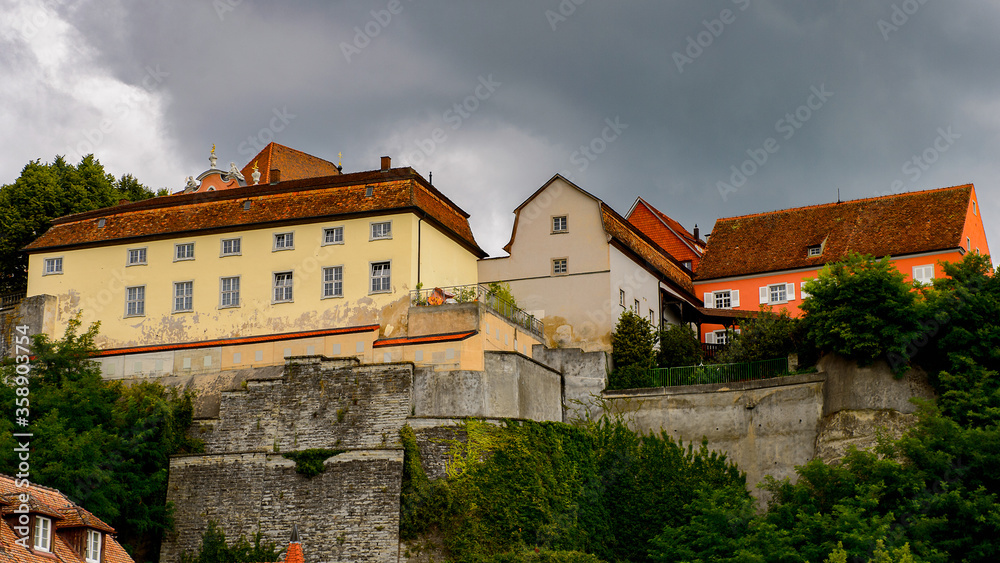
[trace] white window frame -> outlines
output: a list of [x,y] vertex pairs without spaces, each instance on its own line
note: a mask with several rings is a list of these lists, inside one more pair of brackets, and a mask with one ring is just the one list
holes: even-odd
[[89,563],[100,563],[101,558],[102,538],[102,533],[96,530],[89,529],[86,531],[85,550],[85,560]]
[[[185,280],[187,281],[173,282],[172,312],[176,313],[193,312],[193,280]],[[187,290],[185,294],[179,296],[178,291],[182,288]],[[183,300],[180,307],[178,307],[179,300]]]
[[625,304],[626,296],[625,290],[620,288],[619,291],[619,305],[623,308],[625,307],[624,302]]
[[[739,290],[718,290],[714,292],[704,292],[703,297],[704,308],[708,308],[732,309],[740,307],[740,294]],[[716,304],[720,302],[724,304],[727,296],[729,300],[729,306],[721,307]]]
[[[272,273],[272,304],[277,303],[286,303],[294,301],[294,271],[281,271]],[[283,292],[279,298],[279,291]],[[281,283],[279,286],[279,280]]]
[[[190,242],[186,243],[176,243],[174,253],[174,262],[181,261],[185,261],[194,260],[195,256],[194,251],[194,242]],[[190,249],[190,256],[181,256],[181,248]]]
[[815,245],[807,247],[807,257],[816,257],[822,255],[822,245]]
[[[220,240],[220,257],[235,256],[240,256],[242,253],[241,237],[237,237],[233,238],[225,238]],[[236,248],[234,251],[226,252],[226,242],[234,243]]]
[[[324,228],[322,246],[331,245],[344,245],[344,226],[336,226],[334,227],[330,227]],[[339,234],[339,241],[337,239]]]
[[561,215],[559,216],[552,216],[551,221],[552,230],[551,233],[553,234],[568,233],[568,215]]
[[[338,298],[343,298],[343,265],[324,267],[322,271],[321,295],[321,299]],[[330,279],[327,278],[329,273]]]
[[552,259],[551,265],[552,271],[552,275],[558,276],[567,275],[568,273],[568,257],[561,257]]
[[[372,261],[369,266],[369,294],[391,293],[391,272],[392,270],[391,261]],[[385,266],[388,272],[387,276],[380,273],[378,277],[381,289],[375,289],[376,277],[376,266]],[[382,283],[384,283],[386,288],[381,288]]]
[[48,552],[52,552],[52,519],[43,516],[35,515],[33,545],[34,549],[39,551]]
[[[392,220],[388,221],[376,221],[370,222],[370,226],[369,230],[370,236],[370,241],[379,240],[388,240],[392,239]],[[381,230],[379,233],[375,233],[377,228]]]
[[639,315],[640,305],[640,301],[637,299],[635,299],[633,305],[633,312],[637,315]]
[[[241,306],[241,298],[240,294],[241,276],[228,276],[220,277],[220,291],[219,308],[237,308]],[[235,289],[231,285],[227,290],[226,285],[227,281],[231,281],[235,279]],[[227,303],[227,296],[230,296],[229,303]],[[232,301],[235,296],[235,302]]]
[[[126,299],[125,306],[125,318],[134,317],[140,317],[145,316],[145,285],[139,285],[137,286],[129,286],[125,288],[125,295]],[[132,290],[136,290],[136,296],[134,300],[130,294]],[[130,305],[134,305],[134,312],[130,312]]]
[[[923,284],[930,284],[934,278],[935,269],[933,264],[928,264],[926,265],[920,265],[912,267],[912,279]],[[930,276],[925,279],[925,276],[918,276],[918,271],[924,274],[929,267],[930,272]]]
[[[133,266],[147,265],[147,247],[139,247],[135,248],[131,248],[127,249],[126,267]],[[135,260],[132,259],[134,255]]]
[[[272,238],[273,242],[273,246],[272,250],[273,252],[289,250],[294,250],[294,231],[290,231],[288,232],[274,233]],[[279,245],[279,239],[281,242]]]
[[63,274],[63,257],[58,257],[44,258],[43,276],[52,275],[59,275]]
[[[780,283],[778,284],[769,284],[759,288],[760,304],[782,304],[789,303],[795,300],[795,283]],[[775,293],[779,294],[783,291],[785,295],[785,300],[776,299],[772,299],[772,295]]]

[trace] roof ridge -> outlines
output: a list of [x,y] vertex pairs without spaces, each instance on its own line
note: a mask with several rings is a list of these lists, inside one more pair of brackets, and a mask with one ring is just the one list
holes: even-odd
[[883,200],[894,198],[910,197],[931,192],[941,192],[949,190],[957,190],[965,188],[974,188],[974,184],[968,183],[959,185],[908,192],[848,200],[836,202],[832,202],[760,212],[721,218],[717,220],[717,222],[769,215],[792,211],[798,211],[808,209],[812,209],[849,204],[855,204],[867,201]]

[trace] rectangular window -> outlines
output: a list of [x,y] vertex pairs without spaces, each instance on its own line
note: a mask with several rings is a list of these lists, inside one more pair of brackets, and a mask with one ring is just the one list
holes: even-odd
[[377,222],[371,223],[371,233],[370,240],[388,239],[392,239],[391,224],[391,220],[386,222]]
[[87,530],[85,553],[85,559],[90,563],[99,563],[101,558],[100,556],[101,552],[102,535],[101,532],[94,530]]
[[651,308],[648,313],[649,317],[649,322],[655,326],[656,325],[655,314],[654,312]]
[[57,258],[48,258],[44,260],[44,270],[43,275],[63,274],[63,260],[61,256]]
[[40,551],[51,552],[51,519],[35,515],[34,539],[33,544],[34,548]]
[[620,289],[619,292],[619,305],[623,307],[624,309],[625,304],[625,300],[626,298],[624,289]]
[[175,261],[190,260],[194,260],[194,243],[184,243],[180,244],[175,244]]
[[343,231],[343,226],[339,227],[325,228],[323,242],[324,245],[337,244],[344,244]]
[[714,292],[714,307],[722,309],[728,309],[732,307],[731,296],[731,291],[720,291]]
[[565,258],[561,258],[557,259],[552,259],[552,271],[553,275],[562,275],[568,273],[568,260]]
[[371,293],[391,292],[390,262],[378,262],[376,263],[371,263]]
[[925,284],[930,284],[934,276],[934,265],[922,265],[913,267],[913,280]]
[[343,266],[335,266],[329,267],[323,269],[323,292],[322,296],[325,298],[332,297],[343,297]]
[[185,282],[174,282],[174,299],[173,312],[189,312],[193,310],[193,281],[187,281]]
[[240,276],[228,277],[220,278],[220,308],[236,307],[240,307]]
[[814,246],[809,246],[807,252],[807,256],[811,257],[820,256],[822,252],[822,248],[821,245],[816,245]]
[[145,286],[126,287],[126,317],[144,316],[145,312],[144,308],[145,298]]
[[552,233],[562,233],[568,231],[568,216],[553,216],[552,219]]
[[788,302],[786,284],[777,284],[768,286],[769,296],[769,302],[772,303]]
[[639,314],[640,304],[639,300],[634,300],[633,308],[633,312],[638,315]]
[[275,251],[293,249],[294,247],[294,233],[280,233],[274,235],[274,245],[273,250]]
[[716,331],[714,333],[715,338],[714,339],[716,344],[727,344],[729,340],[729,332],[726,330],[722,330]]
[[273,302],[291,302],[293,299],[293,272],[281,272],[274,274],[274,278],[273,293],[274,297]]
[[228,256],[241,255],[241,238],[233,238],[231,239],[222,239],[221,244],[221,256]]
[[134,249],[128,249],[127,254],[127,266],[144,265],[147,263],[147,255],[146,248],[138,248]]

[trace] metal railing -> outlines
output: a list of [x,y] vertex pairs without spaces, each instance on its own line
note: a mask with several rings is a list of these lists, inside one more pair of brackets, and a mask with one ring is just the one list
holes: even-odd
[[702,343],[701,345],[703,358],[706,360],[714,359],[716,355],[717,355],[726,349],[728,345],[726,344],[716,344]]
[[5,310],[15,308],[26,296],[26,291],[19,291],[21,292],[16,292],[0,295],[0,310]]
[[764,379],[788,375],[788,357],[753,362],[730,364],[719,364],[664,368],[656,368],[649,370],[650,381],[653,387],[664,387],[685,385],[726,383]]
[[[438,304],[479,302],[484,304],[487,309],[538,337],[543,337],[543,325],[542,321],[527,313],[509,301],[502,299],[497,295],[491,292],[487,286],[479,284],[471,284],[469,285],[455,286],[414,290],[410,292],[411,306],[432,306]],[[444,292],[444,303],[435,303],[434,295],[437,288]]]

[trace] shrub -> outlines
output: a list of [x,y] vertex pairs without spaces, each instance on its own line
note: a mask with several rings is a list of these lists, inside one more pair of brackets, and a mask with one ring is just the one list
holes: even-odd
[[621,314],[612,336],[612,356],[615,369],[621,369],[634,365],[648,368],[653,366],[655,334],[651,324],[648,320],[630,311],[626,311]]
[[659,332],[659,350],[657,354],[657,367],[668,367],[697,365],[702,359],[702,349],[696,333],[686,325],[670,325],[665,329]]
[[761,305],[759,316],[742,319],[739,324],[740,332],[731,334],[732,339],[728,346],[716,356],[719,363],[733,363],[757,361],[785,357],[796,350],[796,342],[798,338],[798,320],[791,317],[786,309],[777,314],[773,313],[769,306]]

